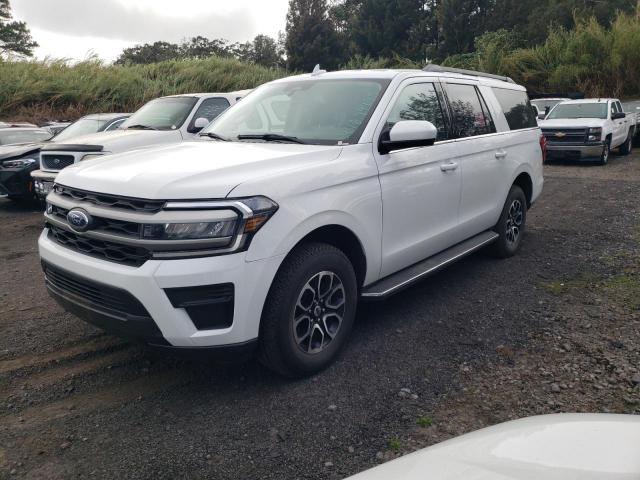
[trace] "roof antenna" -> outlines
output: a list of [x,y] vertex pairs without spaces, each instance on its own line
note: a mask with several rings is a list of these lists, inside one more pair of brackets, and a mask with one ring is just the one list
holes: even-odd
[[320,64],[316,64],[311,74],[312,76],[316,76],[327,72],[324,70],[320,68]]

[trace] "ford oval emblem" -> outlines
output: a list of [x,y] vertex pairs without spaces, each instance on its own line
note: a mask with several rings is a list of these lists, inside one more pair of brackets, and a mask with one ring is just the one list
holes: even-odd
[[92,221],[91,216],[83,209],[79,208],[75,208],[70,210],[67,214],[67,221],[70,227],[74,230],[78,232],[83,232],[89,229],[91,225]]

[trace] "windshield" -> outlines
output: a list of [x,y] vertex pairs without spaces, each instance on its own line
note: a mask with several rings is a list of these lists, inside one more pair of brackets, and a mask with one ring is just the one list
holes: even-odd
[[156,130],[174,130],[180,128],[187,118],[198,99],[195,97],[166,97],[150,101],[138,110],[126,121],[121,125],[120,129],[129,129],[144,128]]
[[0,145],[18,144],[22,143],[39,142],[49,140],[52,136],[52,134],[46,131],[33,129],[34,130],[15,130],[8,128],[6,129],[0,129]]
[[537,107],[541,113],[545,112],[547,108],[551,109],[552,108],[559,103],[563,101],[564,100],[558,99],[539,99],[537,100],[532,100],[531,103]]
[[203,130],[203,134],[215,135],[227,140],[238,140],[238,135],[255,137],[250,141],[288,141],[286,137],[301,143],[333,145],[357,142],[372,112],[389,82],[385,80],[319,80],[313,79],[273,83],[260,88],[245,98],[235,106],[224,113],[208,127]]
[[65,141],[73,137],[95,133],[101,131],[102,129],[108,121],[107,120],[89,119],[80,119],[67,127],[55,137],[55,141]]
[[575,119],[584,118],[607,119],[607,103],[580,103],[578,104],[559,104],[551,111],[547,117],[547,119]]

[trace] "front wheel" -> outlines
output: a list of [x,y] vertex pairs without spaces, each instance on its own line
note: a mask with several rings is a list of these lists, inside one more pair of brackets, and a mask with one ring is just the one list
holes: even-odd
[[519,248],[521,243],[526,221],[527,209],[527,202],[526,197],[522,189],[517,185],[513,185],[510,190],[502,211],[498,222],[494,228],[494,230],[499,236],[491,247],[491,253],[495,256],[501,258],[505,258],[513,256]]
[[620,153],[623,155],[628,155],[632,152],[633,146],[633,138],[632,131],[629,131],[628,136],[625,142],[620,148]]
[[330,245],[321,243],[308,243],[296,248],[285,260],[277,274],[268,296],[262,318],[261,325],[259,359],[269,368],[287,377],[303,377],[319,372],[333,362],[346,342],[354,321],[358,296],[357,280],[352,264],[342,251]]
[[611,139],[607,138],[603,147],[603,151],[601,155],[599,163],[602,165],[606,165],[608,162],[609,157],[611,148]]

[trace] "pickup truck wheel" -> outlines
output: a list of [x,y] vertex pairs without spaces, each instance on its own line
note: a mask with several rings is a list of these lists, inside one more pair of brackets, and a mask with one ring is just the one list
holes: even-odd
[[519,248],[521,243],[526,221],[527,207],[527,202],[526,197],[522,189],[517,185],[513,185],[510,190],[505,203],[498,222],[493,230],[500,236],[491,246],[491,253],[498,258],[505,258],[513,256]]
[[335,359],[346,342],[353,324],[357,305],[358,291],[355,272],[351,263],[342,251],[330,245],[321,243],[309,243],[299,247],[286,258],[278,273],[270,290],[262,316],[259,355],[261,362],[271,369],[287,377],[304,377],[318,372],[325,368]]
[[620,153],[623,155],[628,155],[632,152],[633,144],[633,138],[632,133],[633,132],[629,131],[628,136],[626,140],[620,148]]
[[602,155],[601,153],[600,162],[598,162],[602,165],[606,165],[608,163],[608,159],[610,154],[611,144],[611,139],[607,138],[604,145]]

